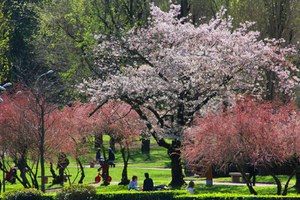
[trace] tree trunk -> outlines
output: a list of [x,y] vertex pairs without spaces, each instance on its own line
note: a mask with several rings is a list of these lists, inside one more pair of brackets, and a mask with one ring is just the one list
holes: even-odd
[[274,84],[276,77],[275,73],[271,71],[267,71],[266,73],[267,81],[266,99],[267,100],[273,100],[275,96],[275,82]]
[[213,186],[213,167],[211,166],[209,166],[208,170],[207,170],[205,175],[206,177],[206,186]]
[[295,173],[296,178],[296,182],[295,187],[298,194],[300,193],[300,167],[297,167],[296,170],[296,175]]
[[282,188],[280,180],[279,180],[277,176],[276,178],[276,175],[272,173],[271,175],[274,179],[277,186],[277,195],[281,195],[281,192]]
[[25,151],[21,153],[23,154],[21,156],[16,163],[18,168],[20,171],[20,175],[22,182],[21,181],[22,185],[26,188],[30,188],[31,186],[26,175],[26,173],[28,169],[27,163],[26,160],[26,154],[25,156],[26,149]]
[[[41,171],[41,180],[44,180],[45,176],[45,123],[44,125],[45,121],[44,119],[45,115],[44,108],[45,107],[41,106],[41,112],[40,127],[39,132],[40,138],[38,139],[40,139],[39,143],[40,141],[39,147]],[[41,191],[45,193],[45,185],[44,181],[41,181]]]
[[80,158],[76,158],[76,160],[80,167],[81,172],[81,176],[78,182],[78,184],[82,184],[85,177],[84,167],[83,166],[80,160],[78,159]]
[[111,135],[110,137],[110,148],[114,151],[112,152],[116,152],[115,144],[115,140]]
[[125,149],[121,147],[121,152],[123,160],[124,165],[122,173],[121,182],[117,185],[125,185],[129,184],[130,180],[129,182],[128,176],[128,172],[127,170],[128,166],[129,154],[129,150],[127,153],[127,157],[126,159]]
[[99,132],[95,132],[95,148],[98,148],[103,146],[103,135],[98,133]]
[[281,194],[284,196],[286,196],[288,192],[288,186],[290,181],[293,177],[295,174],[295,172],[293,172],[289,177],[289,178],[286,183],[284,189],[283,193]]
[[148,139],[142,138],[142,145],[141,150],[142,154],[146,154],[149,155],[150,153],[150,139],[146,138]]
[[251,194],[256,195],[257,195],[257,193],[253,187],[253,186],[249,178],[246,174],[242,167],[238,165],[238,167],[237,165],[239,171],[241,172],[242,176],[242,177],[245,181],[248,188]]
[[57,176],[54,169],[53,168],[53,163],[50,163],[50,171],[52,175],[52,178],[55,179],[56,179]]
[[188,1],[189,0],[181,0],[181,4],[180,2],[181,8],[179,18],[186,17],[189,13],[190,7]]
[[171,160],[171,168],[172,180],[170,184],[171,187],[174,188],[180,188],[183,184],[184,186],[185,182],[183,179],[184,177],[182,168],[181,157],[181,153],[180,149],[181,145],[181,142],[177,140],[174,140],[168,150],[168,154]]

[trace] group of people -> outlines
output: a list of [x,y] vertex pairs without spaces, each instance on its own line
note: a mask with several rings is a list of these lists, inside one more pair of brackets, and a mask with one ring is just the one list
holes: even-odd
[[[108,155],[108,159],[106,160],[107,164],[111,166],[111,167],[115,167],[115,162],[114,164],[115,156],[115,155],[112,149],[110,148],[109,147]],[[103,159],[105,158],[101,157],[101,150],[99,147],[96,153],[96,161],[98,161],[100,165],[101,166],[105,160]]]
[[[115,167],[115,162],[114,164],[115,156],[115,155],[112,149],[110,147],[109,150],[108,155],[108,159],[105,160],[102,156],[101,158],[101,150],[99,147],[96,153],[96,161],[98,161],[100,165],[99,169],[98,167],[98,172],[99,172],[95,179],[95,182],[100,182],[101,176],[102,176],[104,183],[104,185],[108,185],[111,181],[111,177],[109,175],[109,166],[111,167]],[[100,170],[102,170],[102,174],[100,176]],[[105,155],[104,156],[105,158]]]
[[136,190],[150,191],[154,190],[154,186],[153,181],[149,176],[149,173],[145,173],[144,176],[145,174],[145,179],[143,183],[143,188],[139,187],[137,182],[138,178],[138,177],[134,175],[132,178],[132,179],[129,184],[128,189],[129,190],[133,189]]
[[[145,173],[145,179],[143,183],[143,188],[139,187],[137,182],[138,180],[138,178],[135,174],[132,178],[132,179],[129,184],[128,189],[129,190],[134,190],[141,191],[139,190],[146,191],[151,191],[159,189],[163,189],[163,185],[161,186],[154,186],[153,181],[149,176],[149,173]],[[193,181],[190,181],[187,188],[186,188],[189,192],[190,194],[194,194],[194,187],[195,185]]]

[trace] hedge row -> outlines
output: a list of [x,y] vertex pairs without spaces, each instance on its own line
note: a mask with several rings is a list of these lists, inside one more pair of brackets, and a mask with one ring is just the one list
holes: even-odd
[[4,194],[0,200],[133,200],[131,199],[140,200],[202,200],[206,199],[215,200],[267,200],[273,199],[280,200],[292,200],[299,199],[299,196],[290,196],[286,197],[280,196],[246,196],[240,196],[233,194],[224,194],[220,193],[214,194],[206,194],[190,195],[185,191],[166,191],[148,192],[124,191],[109,193],[96,194],[95,188],[90,186],[72,186],[63,188],[57,195],[45,195],[38,191],[32,189],[9,192]]

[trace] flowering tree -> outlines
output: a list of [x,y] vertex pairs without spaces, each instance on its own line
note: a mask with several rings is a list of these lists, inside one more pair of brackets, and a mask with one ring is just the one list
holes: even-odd
[[[81,86],[82,90],[92,96],[92,101],[98,102],[100,107],[109,99],[119,99],[130,105],[146,123],[147,128],[159,145],[167,149],[172,163],[172,186],[180,186],[184,183],[180,155],[181,142],[184,129],[189,126],[193,120],[199,113],[218,108],[222,102],[230,102],[232,95],[237,92],[245,92],[260,96],[265,93],[264,80],[266,71],[272,71],[277,75],[279,90],[288,95],[299,80],[292,73],[298,70],[285,58],[295,51],[290,48],[282,48],[279,40],[260,41],[258,32],[248,30],[251,23],[247,22],[236,29],[232,28],[232,18],[224,19],[222,12],[209,22],[195,26],[185,19],[177,19],[181,7],[172,4],[169,12],[164,12],[152,5],[151,10],[151,17],[146,28],[133,29],[120,38],[108,38],[102,35],[97,36],[100,43],[96,49],[96,64],[103,75],[100,79],[92,80]],[[166,142],[166,138],[171,139],[171,143]]]
[[[277,194],[281,195],[281,182],[272,171],[272,166],[294,161],[293,165],[299,161],[299,151],[295,148],[300,142],[294,137],[297,133],[295,129],[299,130],[299,117],[292,105],[281,106],[270,103],[259,104],[259,102],[247,99],[241,101],[233,108],[225,112],[219,112],[202,119],[196,119],[193,127],[188,129],[185,135],[186,136],[183,155],[190,165],[197,169],[201,168],[203,173],[212,165],[218,166],[221,170],[225,170],[230,163],[236,165],[246,182],[251,194],[257,194],[253,187],[249,179],[246,175],[245,166],[251,166],[263,168],[271,174],[277,184]],[[288,181],[282,194],[287,193]]]
[[[76,102],[69,104],[72,106],[66,106],[63,110],[59,111],[60,119],[56,126],[51,129],[57,129],[60,133],[52,144],[52,149],[54,154],[58,155],[60,152],[64,152],[68,155],[72,156],[76,161],[79,168],[76,178],[80,174],[78,182],[79,184],[83,183],[85,176],[84,168],[82,163],[82,159],[86,158],[86,156],[90,151],[90,149],[85,141],[85,140],[93,131],[94,127],[93,125],[94,119],[88,118],[88,114],[92,112],[96,105],[90,104],[84,104]],[[53,176],[58,178],[58,180],[63,180],[62,178],[57,176],[53,169],[52,174]],[[77,179],[75,178],[73,182]]]
[[[120,145],[120,151],[122,155],[122,159],[124,164],[122,174],[120,185],[125,185],[129,183],[128,175],[127,171],[129,158],[130,158],[130,148],[133,142],[137,141],[142,129],[144,128],[144,123],[141,121],[139,116],[129,105],[119,101],[109,101],[106,105],[102,106],[100,110],[94,114],[91,118],[92,123],[91,126],[97,134],[101,136],[106,134],[113,138],[116,143]],[[104,148],[102,145],[103,155],[106,160]]]
[[107,134],[114,139],[116,143],[120,145],[120,150],[122,155],[122,159],[124,164],[120,185],[125,185],[129,183],[128,175],[127,171],[129,158],[130,158],[130,147],[138,138],[144,126],[144,124],[140,119],[138,115],[131,107],[124,103],[116,101],[110,101],[102,107],[97,114],[97,127],[101,132],[103,134]]
[[[27,188],[31,187],[40,188],[37,179],[38,169],[37,171],[38,161],[41,155],[39,151],[40,145],[40,137],[39,133],[40,125],[40,117],[35,109],[35,99],[33,93],[23,87],[19,86],[20,91],[15,94],[6,94],[2,97],[6,100],[0,105],[2,111],[0,115],[0,130],[4,133],[1,138],[2,140],[1,144],[9,145],[9,148],[4,148],[8,154],[12,157],[14,162],[20,171],[20,175],[21,179],[17,179]],[[44,138],[43,149],[47,152],[52,143],[59,134],[59,131],[50,131],[50,127],[55,126],[59,119],[53,115],[44,115],[44,123],[45,131],[47,128],[47,137]],[[30,184],[27,175],[27,173],[30,177],[32,184]],[[28,163],[28,159],[30,159],[32,164],[31,167]]]
[[[3,96],[4,102],[0,104],[1,108],[0,119],[0,131],[3,133],[1,137],[1,146],[8,155],[12,157],[14,162],[20,171],[20,175],[21,179],[17,179],[23,184],[24,187],[31,187],[40,188],[37,180],[38,170],[38,166],[40,166],[39,160],[43,156],[43,160],[52,156],[55,149],[60,149],[64,140],[62,138],[64,131],[68,131],[67,124],[61,125],[60,123],[65,116],[57,108],[57,106],[52,103],[47,103],[42,95],[38,97],[32,91],[21,86],[18,86],[19,91],[14,94],[4,94]],[[32,183],[29,182],[27,175],[29,175]],[[29,159],[33,165],[27,164]],[[41,153],[41,147],[43,150],[43,155]],[[2,170],[6,170],[3,166]],[[40,134],[42,130],[43,135]]]
[[[34,117],[33,113],[25,109],[28,108],[28,103],[27,99],[22,96],[18,96],[18,98],[14,98],[10,95],[4,94],[3,97],[6,100],[0,104],[1,108],[0,119],[1,145],[1,171],[10,172],[8,167],[15,165],[10,163],[10,166],[5,166],[5,154],[10,156],[17,167],[20,171],[20,179],[18,176],[16,177],[25,188],[34,187],[38,187],[35,167],[38,160],[38,155],[34,152],[37,152],[36,143],[36,138],[31,136],[37,133],[34,124]],[[32,181],[31,184],[26,175],[26,172],[30,172],[28,174]],[[28,159],[30,159],[32,164],[30,167],[28,164]]]

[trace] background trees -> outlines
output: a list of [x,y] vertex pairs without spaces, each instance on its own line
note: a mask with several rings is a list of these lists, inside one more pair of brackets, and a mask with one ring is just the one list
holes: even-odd
[[106,134],[113,138],[116,144],[120,145],[120,151],[122,155],[122,158],[124,165],[122,173],[121,182],[118,184],[125,185],[129,183],[127,170],[128,166],[128,162],[130,157],[130,148],[134,142],[136,142],[138,139],[142,129],[143,129],[144,125],[137,113],[128,105],[122,102],[114,101],[110,101],[100,109],[94,117],[96,117],[96,126],[98,130],[99,130],[101,134]]
[[[153,2],[164,10],[169,11],[169,2],[153,0],[118,0],[108,1],[104,0],[40,1],[34,0],[18,1],[4,0],[0,5],[0,81],[19,80],[32,89],[36,102],[39,106],[35,112],[41,116],[43,109],[58,107],[57,102],[44,79],[39,77],[50,68],[58,72],[56,77],[52,77],[54,82],[60,80],[56,85],[64,85],[66,92],[74,97],[74,85],[89,77],[100,77],[89,90],[99,103],[110,98],[120,99],[129,104],[147,123],[148,129],[160,145],[168,149],[170,157],[173,161],[173,185],[179,185],[183,183],[179,156],[183,130],[189,126],[195,117],[213,109],[230,106],[233,93],[251,93],[260,97],[270,99],[279,94],[291,91],[293,86],[298,80],[293,71],[297,71],[285,57],[295,50],[287,48],[282,50],[281,46],[293,43],[298,40],[299,2],[291,0],[285,1],[262,0],[252,1],[241,0],[237,1],[219,0],[183,0],[177,1],[183,8],[174,6],[167,14],[152,6],[152,16],[148,2]],[[266,37],[285,38],[285,42],[272,41],[265,43],[260,40]],[[216,13],[224,5],[229,12],[220,15]],[[249,23],[239,26],[246,20],[258,22],[250,28]],[[66,97],[66,93],[62,94],[59,88],[55,97]],[[176,19],[186,16],[191,11],[193,15],[186,18]],[[174,142],[168,143],[163,138],[169,138]],[[98,40],[94,40],[94,36],[100,33]],[[261,34],[249,31],[258,29]],[[44,135],[42,129],[40,129],[40,136]],[[199,20],[203,15],[208,18]],[[94,53],[94,47],[100,44]],[[187,22],[190,17],[193,23]],[[228,15],[234,16],[233,21]],[[151,20],[147,21],[148,16]]]
[[[256,168],[263,169],[272,175],[277,185],[277,195],[286,195],[288,187],[289,181],[294,175],[299,161],[299,153],[296,147],[299,143],[297,133],[299,126],[299,114],[292,104],[286,105],[278,104],[270,102],[262,103],[257,100],[243,99],[238,99],[237,105],[233,108],[225,112],[221,111],[216,113],[211,113],[205,118],[195,120],[193,127],[187,130],[185,136],[185,143],[183,153],[184,157],[194,169],[202,169],[202,174],[212,165],[221,170],[227,170],[229,165],[235,165],[242,174],[245,179],[251,193],[257,194],[248,178],[245,174],[248,166],[253,166]],[[281,183],[273,169],[283,164],[291,166],[294,170],[286,184],[283,192]]]
[[[101,105],[109,99],[120,99],[130,105],[146,123],[147,127],[159,145],[168,149],[168,153],[172,161],[172,186],[179,186],[183,184],[183,177],[180,160],[180,150],[183,132],[199,113],[219,108],[221,103],[230,104],[231,96],[236,92],[243,93],[247,92],[259,96],[265,95],[264,78],[265,71],[271,71],[277,76],[282,92],[288,94],[299,80],[290,71],[298,71],[286,58],[293,50],[289,48],[282,48],[279,41],[274,40],[262,42],[258,38],[260,33],[248,30],[249,23],[244,24],[239,28],[232,30],[232,19],[224,19],[222,12],[208,23],[201,24],[196,27],[189,22],[177,18],[181,7],[172,4],[169,12],[163,12],[156,6],[151,6],[151,18],[146,28],[131,29],[122,39],[107,37],[103,35],[98,36],[100,43],[96,49],[97,65],[102,74],[102,79],[91,81],[86,85],[82,87],[83,91],[92,96],[92,100],[97,101]],[[166,142],[165,138],[172,139],[171,143]]]

